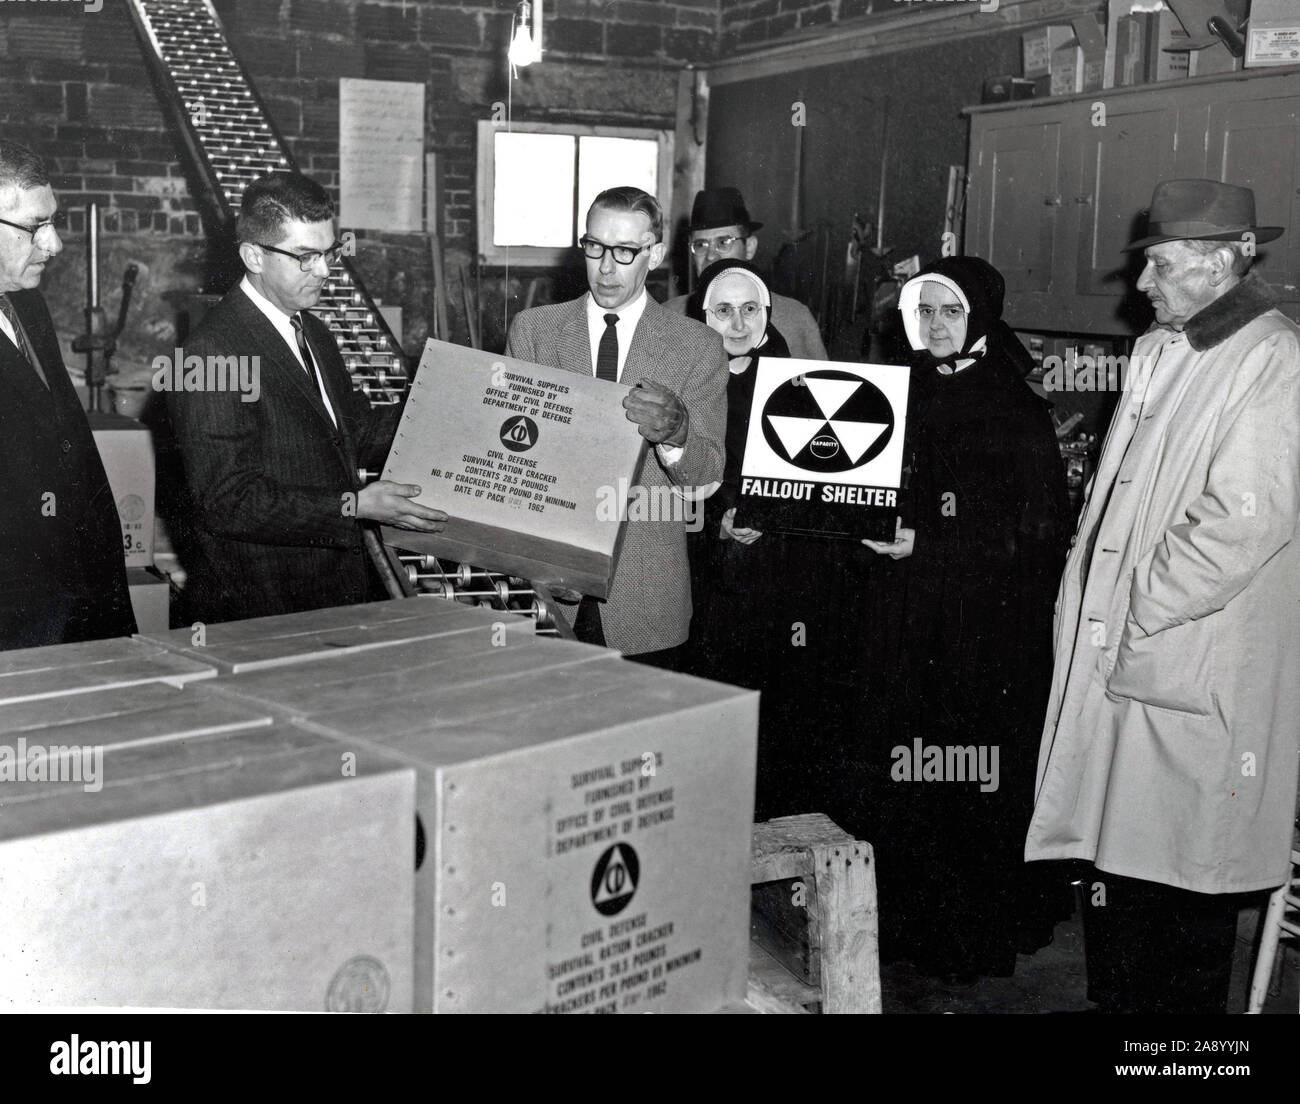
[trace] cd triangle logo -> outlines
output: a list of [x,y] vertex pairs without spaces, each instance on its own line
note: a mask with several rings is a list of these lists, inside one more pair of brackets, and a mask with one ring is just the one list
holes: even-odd
[[602,915],[615,915],[626,907],[635,893],[639,878],[639,860],[635,850],[629,844],[617,843],[602,853],[594,868],[590,887],[592,904]]

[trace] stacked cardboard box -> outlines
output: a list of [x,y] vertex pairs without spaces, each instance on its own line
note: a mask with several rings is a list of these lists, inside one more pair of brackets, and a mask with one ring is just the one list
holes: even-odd
[[[428,598],[167,632],[127,645],[178,666],[81,682],[75,695],[52,694],[57,649],[17,667],[52,681],[27,684],[0,713],[0,747],[42,743],[62,762],[79,748],[102,747],[98,784],[13,782],[0,796],[8,813],[0,837],[0,918],[12,946],[0,956],[0,989],[21,1003],[379,1010],[434,1011],[708,1011],[744,1000],[748,963],[748,909],[757,694],[628,662],[612,651],[533,636],[529,622]],[[65,939],[76,951],[65,961],[55,955]],[[115,977],[106,965],[115,957],[127,967]]]
[[408,768],[374,755],[354,774],[343,773],[335,744],[274,720],[267,711],[153,682],[0,706],[0,848],[0,1002],[7,1006],[117,1007],[377,1011],[411,1011],[414,773]]
[[1294,0],[1253,0],[1247,34],[1246,67],[1258,67],[1300,64],[1300,9]]
[[1147,15],[1147,81],[1154,82],[1183,78],[1189,76],[1190,52],[1179,50],[1171,52],[1170,48],[1184,44],[1191,37],[1173,11],[1165,10]]

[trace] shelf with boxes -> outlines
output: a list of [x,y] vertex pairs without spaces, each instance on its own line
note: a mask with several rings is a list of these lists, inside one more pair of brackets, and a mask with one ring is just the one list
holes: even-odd
[[1005,317],[1017,329],[1114,337],[1135,336],[1150,322],[1149,308],[1135,286],[1142,258],[1122,250],[1139,236],[1153,189],[1159,180],[1192,177],[1219,179],[1253,189],[1260,224],[1285,226],[1291,232],[1260,250],[1254,271],[1271,286],[1287,314],[1300,315],[1300,65],[1252,70],[1021,103],[967,108],[971,122],[965,250],[995,264],[1007,281]]
[[1300,10],[1293,0],[1234,0],[1110,0],[1095,12],[1061,16],[1062,22],[1032,27],[1021,35],[1023,67],[1021,75],[997,76],[986,82],[982,103],[1055,97],[1235,72],[1242,70],[1300,63]]

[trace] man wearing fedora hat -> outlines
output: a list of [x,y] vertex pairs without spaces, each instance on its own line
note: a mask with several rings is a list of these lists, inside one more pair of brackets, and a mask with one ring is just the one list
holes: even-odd
[[[740,190],[732,187],[702,189],[695,195],[689,227],[688,246],[695,275],[699,275],[708,265],[722,257],[752,261],[758,246],[757,230],[764,224],[751,220]],[[786,340],[792,358],[826,360],[827,355],[817,323],[808,308],[800,301],[771,292],[771,322]],[[683,295],[667,301],[664,306],[681,314],[686,314],[689,295]]]
[[1279,236],[1281,228],[1256,226],[1253,192],[1211,180],[1173,180],[1156,185],[1147,235],[1127,248],[1145,250],[1146,265],[1136,286],[1152,301],[1156,321],[1137,343],[1058,593],[1054,672],[1026,858],[1084,860],[1085,935],[1090,996],[1104,1011],[1225,1012],[1237,914],[1245,898],[1286,880],[1300,755],[1300,407],[1300,333],[1249,272],[1256,246]]

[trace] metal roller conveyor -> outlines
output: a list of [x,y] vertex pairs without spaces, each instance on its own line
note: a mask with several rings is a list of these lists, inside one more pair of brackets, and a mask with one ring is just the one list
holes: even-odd
[[[227,226],[235,219],[246,187],[255,179],[274,170],[296,170],[296,164],[229,43],[211,0],[126,0],[164,103],[179,127],[203,191],[197,198],[206,215]],[[399,404],[410,380],[404,354],[346,256],[330,275],[314,312],[330,327],[354,384],[374,406]],[[432,556],[396,559],[392,548],[385,551],[371,533],[372,553],[392,593],[405,586],[421,594],[485,604],[534,619],[538,633],[567,635],[567,624],[557,627],[545,588],[462,564],[445,565]]]
[[498,578],[492,588],[475,590],[458,588],[449,580],[432,573],[420,573],[408,567],[407,578],[412,584],[420,587],[427,592],[450,597],[496,600],[508,605],[512,601],[535,600],[537,595],[535,590],[530,587],[516,587],[504,578]]
[[[230,47],[211,0],[129,0],[127,4],[164,99],[180,126],[206,192],[201,198],[207,211],[222,223],[233,221],[247,184],[270,171],[297,169],[292,156],[268,117],[263,104]],[[354,384],[374,406],[399,403],[409,381],[404,355],[346,258],[330,279],[315,312],[333,330]]]
[[501,610],[533,619],[537,633],[545,635],[563,635],[557,627],[553,612],[548,604],[549,596],[525,579],[477,569],[470,564],[445,562],[432,554],[397,552],[393,555],[400,565],[402,575],[411,588],[421,595]]

